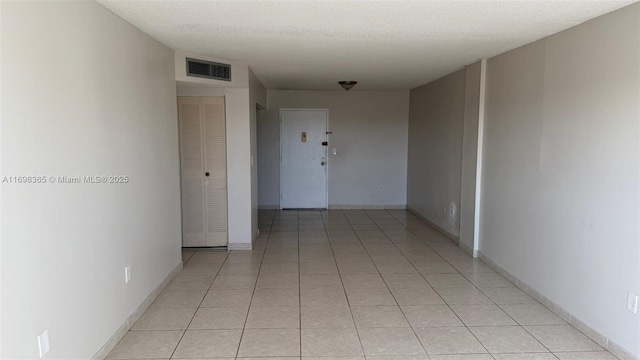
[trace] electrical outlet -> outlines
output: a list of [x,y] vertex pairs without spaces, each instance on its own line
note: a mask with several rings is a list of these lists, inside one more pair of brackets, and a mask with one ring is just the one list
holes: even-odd
[[131,272],[130,265],[129,265],[125,267],[125,283],[127,283],[131,281]]
[[38,340],[39,356],[41,358],[43,358],[45,354],[49,352],[50,348],[48,333],[48,329],[47,329],[38,336]]
[[628,292],[627,305],[627,310],[628,310],[635,314],[637,313],[638,305],[638,295],[636,295],[630,292]]
[[379,188],[380,193],[381,192],[384,191],[384,187],[381,185]]
[[456,204],[454,203],[453,202],[450,206],[450,215],[454,215],[456,211]]

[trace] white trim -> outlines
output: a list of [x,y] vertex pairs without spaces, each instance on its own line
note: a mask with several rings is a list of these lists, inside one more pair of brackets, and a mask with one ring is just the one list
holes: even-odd
[[[329,109],[327,108],[324,109],[320,108],[279,108],[279,119],[280,141],[279,174],[280,172],[279,183],[280,187],[279,202],[278,209],[282,210],[282,198],[283,194],[282,183],[282,158],[283,154],[282,147],[282,115],[283,111],[324,111],[326,114],[325,129],[325,133],[329,132]],[[328,145],[325,149],[326,154],[325,159],[326,159],[325,174],[325,208],[328,208],[329,201],[328,197],[329,189],[329,185],[328,181],[329,177],[329,158]],[[330,134],[325,134],[325,138],[327,142],[329,141],[328,136]]]
[[480,79],[478,121],[478,133],[476,158],[475,193],[474,223],[473,234],[473,242],[472,255],[475,259],[478,257],[480,238],[480,230],[482,178],[483,152],[484,124],[486,89],[486,80],[487,62],[486,58],[481,60]]
[[96,353],[92,358],[94,360],[98,360],[105,359],[107,356],[127,333],[158,296],[173,279],[183,268],[183,263],[181,260],[174,268],[163,280],[159,285],[155,287],[151,293],[147,297],[134,311],[116,331]]

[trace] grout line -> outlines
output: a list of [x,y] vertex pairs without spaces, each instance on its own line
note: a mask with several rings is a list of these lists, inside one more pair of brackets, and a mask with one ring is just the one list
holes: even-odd
[[[463,288],[473,289],[489,299],[490,304],[449,304],[431,284],[427,279],[425,274],[419,271],[415,263],[407,258],[407,254],[411,253],[410,247],[406,249],[401,249],[400,244],[422,244],[432,251],[436,255],[442,258],[442,262],[453,267],[452,262],[444,258],[440,254],[451,250],[438,247],[434,248],[430,245],[440,245],[435,239],[431,239],[429,234],[418,234],[423,231],[417,228],[417,224],[425,224],[429,230],[431,225],[425,223],[419,218],[415,228],[411,219],[406,218],[411,213],[405,212],[405,218],[397,217],[400,215],[398,211],[383,209],[385,210],[361,210],[357,213],[350,210],[339,209],[341,210],[329,210],[314,212],[313,220],[317,212],[323,225],[324,233],[333,257],[333,262],[337,269],[342,286],[343,292],[347,302],[356,333],[360,342],[360,347],[362,351],[362,356],[366,357],[360,335],[359,329],[356,325],[350,302],[343,279],[343,274],[338,265],[335,246],[340,245],[358,245],[367,255],[369,262],[373,264],[379,277],[382,278],[387,290],[392,296],[397,306],[425,352],[428,356],[425,346],[417,335],[414,328],[411,324],[393,292],[380,270],[379,264],[374,261],[367,246],[386,245],[391,245],[399,251],[404,260],[408,261],[411,266],[443,302],[462,324],[462,326],[454,326],[458,328],[464,327],[481,345],[489,356],[494,357],[479,339],[471,330],[471,328],[486,326],[485,325],[471,326],[466,325],[457,313],[453,310],[452,306],[485,305],[492,305],[496,307],[514,321],[515,325],[487,325],[490,327],[518,327],[522,329],[542,346],[551,356],[558,357],[543,344],[512,316],[505,311],[496,301],[487,296],[484,290],[469,280],[476,274],[481,274],[483,273],[469,272],[463,273],[454,267],[456,274],[461,276],[470,282],[470,286]],[[276,240],[272,237],[274,225],[281,227],[288,232],[287,227],[291,227],[287,223],[288,220],[295,219],[297,228],[296,237],[298,274],[299,326],[300,341],[299,352],[299,358],[302,354],[302,307],[301,294],[302,290],[301,281],[301,268],[302,264],[301,257],[301,245],[316,245],[315,243],[305,244],[300,244],[301,226],[301,218],[305,219],[306,212],[295,211],[295,215],[282,217],[282,211],[272,211],[271,220],[269,230],[269,234],[264,241],[264,246],[262,252],[262,256],[256,277],[245,321],[236,353],[237,358],[251,307],[264,262],[270,243],[273,245],[283,245],[285,249],[288,247],[287,242],[281,244],[277,244],[270,242]],[[331,240],[328,227],[331,227],[329,217],[332,212],[338,212],[341,225],[344,218],[348,228],[340,228],[335,231],[352,233],[355,237],[353,240],[350,236],[348,241],[344,242],[340,241],[334,244]],[[227,255],[214,276],[212,281],[200,302],[178,342],[171,355],[173,357],[177,349],[193,321],[209,291],[213,290],[213,284],[224,266],[229,264],[229,255],[232,252],[227,252]],[[363,238],[366,234],[358,235],[358,231],[372,231],[381,232],[384,236],[385,243],[364,243]],[[363,220],[371,221],[377,230],[355,230],[353,225],[361,225],[351,223]],[[390,229],[386,226],[385,221],[393,220],[402,226],[396,230],[392,225]],[[400,236],[393,236],[394,231],[410,233],[413,238],[400,238]],[[185,262],[186,265],[191,261],[194,255],[198,253],[208,253],[199,249],[189,255]],[[546,308],[541,302],[534,299],[535,302],[530,304],[542,305],[546,310]],[[392,218],[378,216],[384,214],[388,215]],[[575,329],[569,322],[563,325],[568,325]],[[504,278],[505,277],[494,271],[494,273]],[[394,329],[387,327],[381,327],[379,328]],[[275,225],[277,220],[281,224]],[[400,274],[388,273],[395,275],[402,275]],[[284,232],[279,229],[277,232]],[[354,263],[348,260],[347,263]],[[383,227],[388,229],[383,231]]]
[[300,250],[300,217],[299,212],[296,217],[298,230],[297,233],[296,241],[298,253],[298,291],[299,305],[298,309],[299,321],[299,356],[302,357],[302,313],[301,294],[302,290],[301,283],[301,273]]
[[[200,308],[202,303],[206,297],[221,269],[228,260],[228,252],[225,259],[216,272],[213,278],[212,282],[209,286],[200,302],[196,308],[196,310],[184,330],[182,335],[176,345],[169,358],[173,358],[174,355],[181,342],[189,329],[189,327],[193,321]],[[201,250],[199,249],[189,257],[187,264],[192,257]]]
[[[251,306],[255,292],[262,267],[262,266],[266,252],[266,247],[268,243],[271,236],[271,230],[265,244],[265,249],[262,253],[262,257],[256,278],[253,288],[251,296],[251,300],[250,300],[241,334],[236,352],[235,358],[239,357],[239,352],[242,342],[248,319],[249,314],[251,310]],[[272,227],[273,225],[273,219],[272,221]],[[248,263],[252,265],[252,262]],[[253,251],[249,252],[252,253]]]
[[[333,255],[335,265],[338,272],[338,276],[341,282],[344,295],[347,302],[347,307],[349,310],[354,327],[353,329],[355,332],[359,342],[363,357],[366,356],[365,353],[364,348],[362,344],[362,340],[359,332],[355,320],[351,307],[348,295],[347,294],[343,279],[338,264],[333,247],[333,245],[330,239],[328,231],[326,229],[326,225],[323,218],[323,224],[325,224],[325,233],[327,234],[327,238]],[[341,213],[345,218],[343,210],[340,210]],[[327,216],[328,218],[328,211]]]

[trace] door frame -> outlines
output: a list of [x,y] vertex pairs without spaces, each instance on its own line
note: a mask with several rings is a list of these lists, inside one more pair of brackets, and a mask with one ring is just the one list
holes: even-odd
[[[279,131],[280,139],[279,176],[279,188],[280,192],[279,197],[279,209],[283,210],[283,201],[282,197],[283,193],[282,181],[283,175],[282,166],[283,150],[282,141],[283,119],[282,115],[284,111],[325,111],[326,123],[325,133],[329,132],[329,109],[323,108],[279,108]],[[329,156],[328,145],[325,149],[326,153],[325,179],[325,205],[327,210],[329,207],[328,201],[329,187],[328,181],[329,173]],[[325,135],[327,143],[329,141],[328,134]]]

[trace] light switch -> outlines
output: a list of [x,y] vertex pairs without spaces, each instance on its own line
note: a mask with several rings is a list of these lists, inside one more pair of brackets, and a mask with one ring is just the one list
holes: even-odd
[[301,135],[301,141],[304,143],[308,142],[307,141],[307,134],[306,132],[302,132]]

